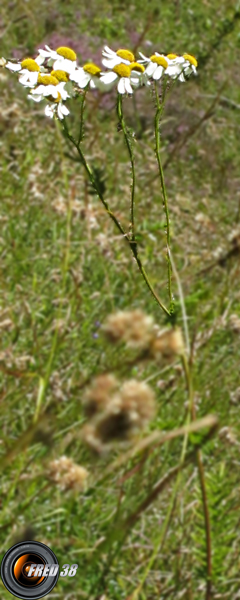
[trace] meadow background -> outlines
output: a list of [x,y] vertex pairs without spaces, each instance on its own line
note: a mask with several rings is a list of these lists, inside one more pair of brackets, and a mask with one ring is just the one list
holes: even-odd
[[[123,452],[117,449],[104,457],[94,456],[83,443],[80,433],[85,419],[82,407],[84,388],[99,372],[112,371],[119,377],[148,380],[157,395],[158,411],[150,430],[169,431],[185,423],[187,394],[181,361],[172,364],[136,363],[130,350],[115,348],[102,337],[101,328],[108,314],[116,310],[141,308],[164,328],[167,321],[144,284],[127,247],[107,218],[79,163],[70,159],[71,152],[56,123],[45,117],[42,104],[33,105],[14,75],[1,68],[0,153],[1,157],[0,216],[1,289],[0,310],[1,435],[0,446],[2,457],[0,535],[1,556],[17,541],[34,538],[51,546],[61,564],[79,563],[77,577],[60,581],[49,597],[63,599],[92,598],[106,600],[215,599],[240,598],[240,500],[239,467],[240,429],[239,420],[240,296],[239,285],[240,220],[240,139],[239,110],[240,8],[234,1],[139,1],[58,1],[2,1],[0,22],[1,54],[8,59],[35,56],[38,47],[68,45],[76,51],[81,65],[89,59],[99,62],[104,43],[115,49],[126,47],[149,55],[156,51],[194,54],[199,61],[198,76],[176,85],[168,99],[162,123],[162,151],[171,220],[172,250],[185,297],[192,349],[195,402],[198,419],[210,413],[219,417],[219,431],[202,449],[211,529],[212,553],[212,593],[206,596],[206,546],[201,493],[196,465],[193,460],[181,475],[181,483],[166,531],[164,527],[174,484],[172,480],[146,511],[142,511],[122,544],[111,535],[123,518],[133,513],[162,477],[178,463],[183,441],[177,437],[147,455],[139,470],[137,458],[112,471],[110,465]],[[135,132],[134,150],[137,174],[137,196],[136,225],[141,258],[158,293],[167,302],[164,214],[154,152],[154,100],[145,88],[123,101],[127,123]],[[108,201],[120,220],[127,226],[131,179],[126,146],[117,126],[115,93],[104,96],[89,93],[86,110],[84,148]],[[65,454],[89,470],[91,486],[85,494],[64,493],[47,478],[48,462]],[[72,101],[69,123],[72,128],[78,119],[78,105]],[[174,285],[178,324],[182,325],[176,281]],[[43,389],[42,406],[48,409],[38,418],[39,389]],[[1,583],[1,599],[11,597]],[[142,580],[141,590],[133,595]]]

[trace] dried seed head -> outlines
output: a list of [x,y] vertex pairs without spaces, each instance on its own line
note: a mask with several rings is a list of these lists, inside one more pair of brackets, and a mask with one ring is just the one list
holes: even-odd
[[103,375],[99,376],[93,380],[91,387],[87,390],[83,401],[86,415],[89,418],[106,409],[111,401],[111,397],[119,385],[117,380],[114,375],[108,374]]
[[85,441],[94,449],[100,452],[104,451],[108,445],[117,442],[123,442],[128,440],[143,429],[153,417],[155,413],[155,399],[154,394],[150,387],[146,384],[133,379],[125,382],[112,397],[102,412],[96,414],[83,429],[82,434]]
[[150,351],[152,356],[157,360],[162,358],[171,359],[178,355],[182,355],[184,352],[184,344],[181,329],[179,328],[169,330],[169,329],[162,330],[156,329],[156,336],[152,341]]
[[119,311],[109,316],[106,321],[103,327],[104,332],[109,341],[114,342],[122,341],[126,342],[129,347],[141,349],[148,348],[153,337],[154,323],[152,317],[144,314],[141,310],[138,309],[133,311]]
[[240,318],[237,314],[233,314],[229,316],[229,325],[231,330],[235,333],[240,333]]
[[50,480],[57,484],[60,488],[62,490],[66,491],[70,490],[75,491],[84,491],[86,488],[86,481],[89,473],[85,468],[78,465],[72,461],[72,459],[63,456],[58,459],[53,461],[49,465],[49,469],[48,473]]

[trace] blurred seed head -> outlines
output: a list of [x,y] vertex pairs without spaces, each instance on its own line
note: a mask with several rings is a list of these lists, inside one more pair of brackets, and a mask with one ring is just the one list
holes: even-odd
[[176,355],[182,355],[184,352],[184,343],[181,330],[178,328],[161,330],[158,328],[156,328],[155,336],[151,343],[150,352],[153,358],[158,361],[162,358],[170,361],[176,357]]
[[80,466],[75,463],[69,457],[63,456],[51,462],[50,461],[48,475],[51,481],[59,486],[61,490],[66,491],[75,491],[80,492],[85,490],[87,485],[87,480],[89,473],[84,467]]
[[98,376],[94,379],[91,386],[86,392],[83,402],[86,416],[89,418],[92,417],[101,411],[107,408],[111,400],[111,396],[118,386],[118,382],[114,375],[110,374],[106,374]]
[[[114,387],[108,389],[103,401],[98,404],[98,408],[85,426],[82,431],[82,435],[85,442],[98,452],[104,451],[106,447],[115,442],[123,442],[130,439],[144,429],[155,414],[155,398],[154,393],[148,385],[134,379],[127,381],[122,385],[113,377]],[[98,377],[91,388],[92,391],[97,388]],[[109,375],[109,383],[113,376]],[[118,382],[118,389],[115,388]]]
[[109,316],[103,326],[103,330],[107,339],[112,342],[124,341],[129,347],[141,349],[147,348],[153,335],[153,328],[154,322],[151,316],[145,314],[139,309],[131,311],[119,311]]

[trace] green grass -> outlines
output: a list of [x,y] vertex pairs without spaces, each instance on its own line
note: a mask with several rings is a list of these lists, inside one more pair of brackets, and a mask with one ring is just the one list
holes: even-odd
[[[157,416],[146,433],[166,431],[185,425],[188,399],[184,374],[180,359],[171,364],[137,361],[135,352],[106,343],[99,326],[114,310],[141,308],[163,328],[167,321],[141,277],[127,245],[105,213],[80,164],[66,156],[73,153],[55,123],[46,118],[41,104],[33,106],[13,75],[1,68],[1,203],[0,216],[1,290],[0,295],[1,455],[7,458],[1,481],[0,555],[17,541],[32,538],[48,544],[56,554],[60,565],[78,563],[77,577],[61,579],[50,597],[116,600],[236,598],[239,588],[239,357],[239,333],[231,325],[231,315],[240,313],[238,252],[219,265],[219,248],[226,256],[232,246],[229,236],[239,225],[239,22],[233,19],[235,3],[158,2],[142,3],[108,2],[83,4],[52,1],[14,4],[11,14],[5,1],[2,8],[3,38],[2,54],[9,59],[17,49],[20,57],[30,54],[57,35],[79,47],[83,35],[85,60],[105,44],[134,47],[137,43],[134,33],[143,34],[139,49],[148,54],[147,39],[153,43],[149,50],[191,52],[200,58],[199,76],[184,84],[177,84],[169,94],[162,124],[162,151],[171,222],[172,250],[185,298],[193,360],[192,372],[197,419],[211,413],[218,416],[220,430],[206,443],[201,432],[200,438],[211,529],[212,557],[212,593],[206,596],[206,532],[196,458],[179,473],[177,494],[173,477],[146,510],[140,504],[150,496],[155,485],[180,463],[182,436],[127,460],[117,468],[110,468],[129,448],[115,448],[106,456],[95,456],[83,443],[80,432],[85,420],[82,403],[86,386],[99,372],[112,371],[121,379],[149,380],[157,396]],[[168,304],[164,217],[154,149],[154,99],[150,90],[139,90],[134,99],[123,98],[127,125],[136,132],[133,148],[136,161],[136,229],[140,255],[152,283],[164,303]],[[98,177],[109,205],[126,228],[129,221],[131,173],[122,132],[118,132],[114,94],[108,107],[104,99],[98,107],[96,97],[89,94],[85,116],[84,152]],[[64,454],[90,471],[90,487],[84,494],[63,493],[47,479],[48,464]],[[79,107],[72,100],[72,113],[68,121],[71,132],[76,128]],[[48,384],[42,397],[40,415],[36,425],[38,389],[43,381]],[[183,327],[178,288],[174,279],[177,323]],[[11,596],[1,584],[1,598]],[[197,441],[189,436],[189,453]],[[136,513],[135,522],[128,518]]]

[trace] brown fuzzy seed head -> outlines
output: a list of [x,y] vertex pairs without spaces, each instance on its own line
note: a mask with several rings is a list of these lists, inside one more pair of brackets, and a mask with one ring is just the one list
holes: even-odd
[[150,351],[152,356],[157,360],[163,358],[172,360],[176,355],[182,355],[184,352],[184,344],[182,334],[180,328],[174,328],[176,329],[156,330],[156,335],[151,344]]
[[78,465],[72,461],[72,459],[62,456],[57,460],[51,461],[49,465],[48,475],[50,480],[56,484],[64,491],[84,491],[86,488],[86,481],[88,476],[88,472],[85,468]]
[[119,384],[117,380],[114,375],[110,374],[105,374],[97,377],[93,380],[91,385],[86,392],[83,402],[85,410],[86,417],[92,417],[98,413],[106,409],[110,402],[114,391],[118,388]]
[[148,348],[154,334],[153,329],[154,325],[153,318],[139,309],[131,311],[118,311],[108,317],[103,327],[103,331],[109,341],[115,342],[122,341],[126,343],[129,347],[141,349]]

